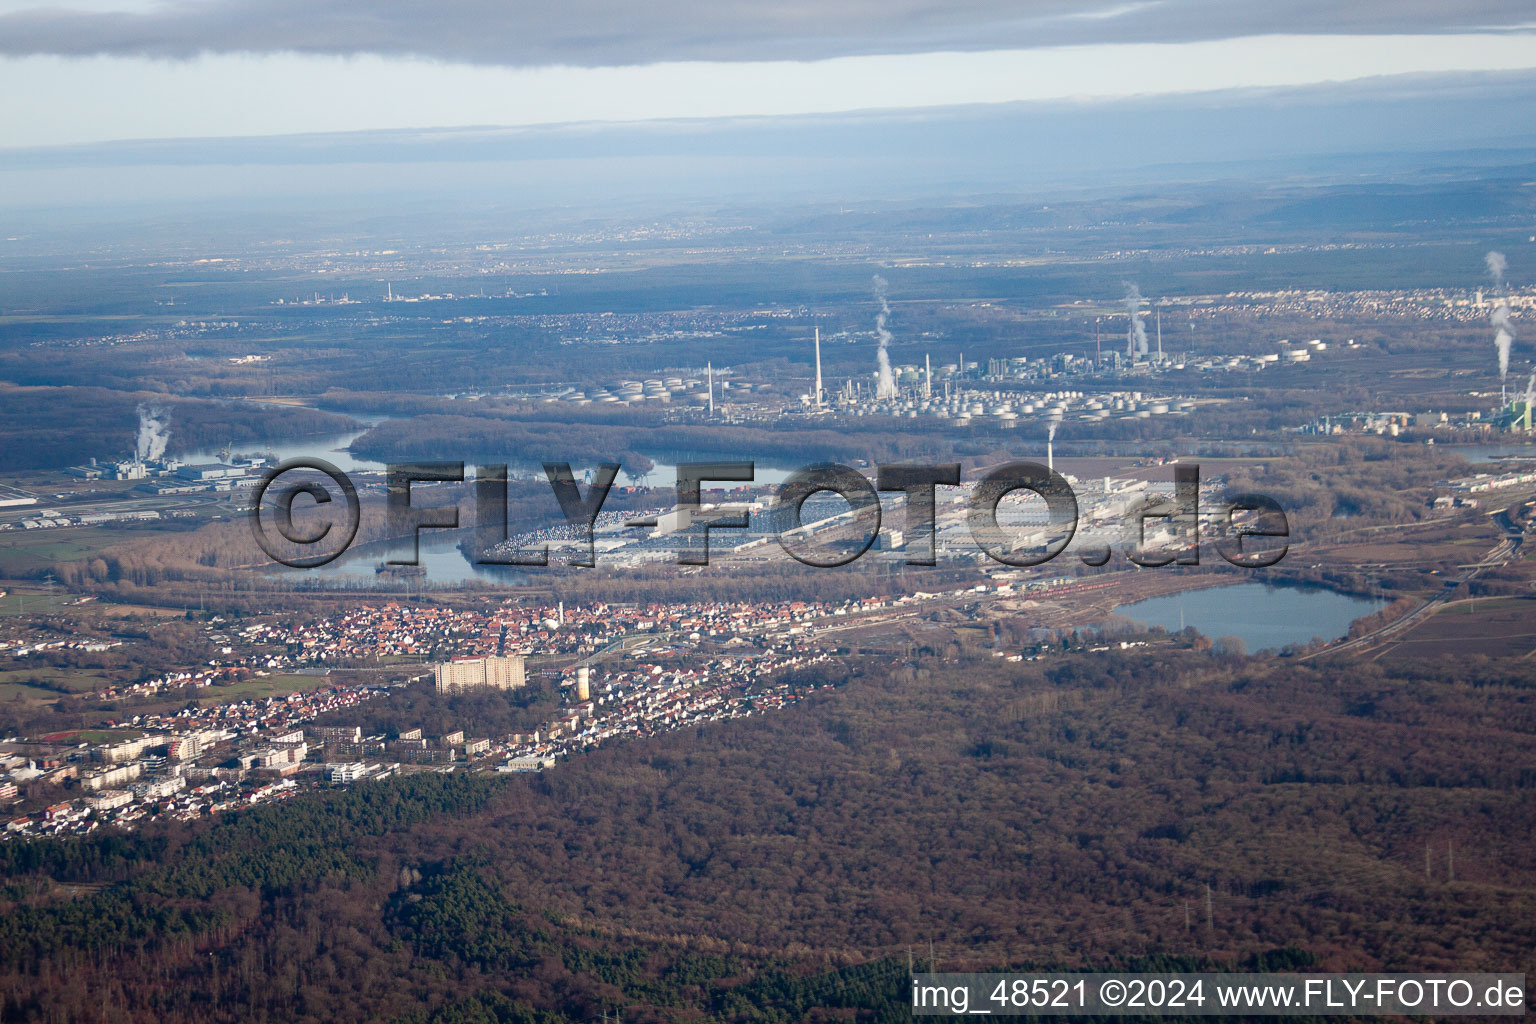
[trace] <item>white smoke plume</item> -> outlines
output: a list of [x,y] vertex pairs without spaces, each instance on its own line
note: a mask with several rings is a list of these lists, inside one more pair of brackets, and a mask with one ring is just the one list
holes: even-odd
[[1495,340],[1501,384],[1506,380],[1514,336],[1510,323],[1511,311],[1507,302],[1507,289],[1506,284],[1507,260],[1502,253],[1490,250],[1485,256],[1485,264],[1496,291],[1502,293],[1490,313],[1490,324],[1496,328]]
[[885,326],[890,313],[887,297],[888,281],[876,273],[873,278],[874,295],[881,305],[876,320],[876,332],[878,340],[878,376],[876,397],[880,399],[896,398],[897,390],[887,348],[893,336]]
[[160,459],[164,455],[169,438],[169,423],[168,414],[158,407],[151,405],[140,405],[137,410],[139,421],[135,453],[138,460],[143,461]]
[[1490,312],[1490,322],[1496,329],[1495,343],[1498,355],[1498,363],[1501,382],[1506,380],[1512,347],[1515,335],[1510,323],[1511,313],[1509,306],[1501,302]]
[[1533,370],[1528,379],[1527,387],[1525,397],[1527,416],[1533,415],[1532,407],[1536,405],[1536,370]]
[[1485,256],[1485,263],[1489,275],[1496,288],[1502,288],[1504,284],[1507,270],[1507,260],[1503,253],[1491,250]]
[[1060,420],[1052,420],[1048,422],[1048,443],[1052,443],[1060,425]]
[[1127,353],[1132,357],[1148,354],[1148,346],[1144,323],[1140,320],[1139,312],[1143,298],[1136,284],[1132,282],[1125,282],[1127,291],[1123,301],[1129,318],[1127,333]]

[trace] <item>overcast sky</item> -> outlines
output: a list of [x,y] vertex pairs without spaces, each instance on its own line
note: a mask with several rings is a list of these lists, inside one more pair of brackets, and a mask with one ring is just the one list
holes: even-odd
[[186,57],[206,53],[279,53],[408,55],[502,66],[618,66],[674,61],[798,60],[861,55],[1131,42],[1178,42],[1275,34],[1403,34],[1482,31],[1536,21],[1530,0],[744,0],[242,0],[54,0],[2,0],[0,9],[0,52],[16,55],[42,54]]
[[122,139],[268,135],[359,130],[792,114],[1032,101],[1077,101],[1362,80],[1381,76],[1536,69],[1536,16],[1529,0],[1378,0],[1343,4],[1318,0],[1137,0],[1103,3],[1062,0],[767,0],[733,4],[710,0],[421,0],[363,3],[352,0],[64,0],[43,9],[30,0],[0,0],[0,95],[0,147],[28,147]]

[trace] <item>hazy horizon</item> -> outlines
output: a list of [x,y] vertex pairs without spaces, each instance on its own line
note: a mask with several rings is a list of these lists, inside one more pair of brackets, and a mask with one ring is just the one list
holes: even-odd
[[116,142],[0,150],[0,206],[16,209],[293,198],[322,202],[382,198],[510,198],[514,192],[530,203],[556,205],[689,199],[854,201],[1047,189],[1070,190],[1178,180],[1387,180],[1472,158],[1479,167],[1528,163],[1536,141],[1536,72],[1471,75],[1409,75],[1355,83],[1092,101],[973,104],[948,108],[532,126],[414,129]]

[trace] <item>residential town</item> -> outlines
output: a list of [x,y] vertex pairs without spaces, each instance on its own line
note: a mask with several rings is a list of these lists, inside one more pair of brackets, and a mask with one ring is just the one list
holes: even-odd
[[[124,715],[106,718],[91,730],[0,738],[0,807],[10,808],[2,836],[84,835],[104,826],[130,827],[152,818],[189,819],[289,797],[307,787],[342,785],[417,771],[538,771],[605,743],[784,709],[821,686],[813,670],[834,658],[838,632],[896,624],[926,606],[1012,592],[1035,599],[1106,585],[1065,578],[1000,581],[957,589],[832,602],[785,601],[773,603],[702,601],[638,605],[501,602],[469,607],[384,601],[308,618],[268,615],[235,620],[214,615],[203,626],[212,659],[95,693],[97,699],[126,705]],[[550,717],[524,730],[495,732],[466,720],[435,735],[410,725],[374,733],[349,720],[365,703],[396,700],[416,687],[430,686],[433,663],[516,659],[516,689],[532,688],[552,696]],[[130,714],[133,701],[169,697],[187,702],[175,711]],[[259,693],[279,679],[287,679],[291,693]],[[46,643],[73,647],[103,641],[58,639]],[[17,657],[44,640],[6,651]]]
[[[26,789],[60,796],[46,807],[8,818],[3,836],[82,835],[109,824],[124,827],[159,817],[187,819],[289,797],[305,786],[352,783],[404,771],[537,770],[604,742],[774,710],[802,696],[773,678],[784,670],[818,664],[829,656],[807,644],[807,622],[877,608],[886,602],[870,601],[831,608],[795,601],[778,605],[712,604],[618,608],[602,604],[579,608],[503,605],[478,610],[381,604],[291,626],[266,619],[236,628],[218,616],[208,623],[208,638],[220,655],[207,665],[178,670],[96,694],[109,700],[160,695],[179,690],[203,697],[235,682],[260,681],[278,671],[317,673],[314,685],[284,695],[190,702],[174,713],[130,715],[83,732],[5,738],[0,744],[0,802],[16,805]],[[314,724],[391,694],[422,678],[425,658],[498,655],[581,662],[543,670],[540,683],[565,691],[558,714],[535,729],[498,736],[475,735],[474,722],[436,737],[408,727],[390,735],[366,735],[359,726]],[[323,665],[382,661],[406,672],[403,678],[371,685],[328,684]],[[618,656],[618,666],[591,683],[586,661],[604,652]],[[697,650],[706,639],[718,652]]]

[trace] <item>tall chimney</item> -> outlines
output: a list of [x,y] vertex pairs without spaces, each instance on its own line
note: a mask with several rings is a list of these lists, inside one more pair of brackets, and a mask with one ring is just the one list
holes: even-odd
[[932,395],[931,357],[925,352],[925,373],[924,396],[925,400],[931,399]]
[[1163,361],[1163,352],[1161,336],[1161,311],[1159,305],[1157,312],[1156,328],[1157,340],[1157,355],[1159,364]]
[[819,325],[815,329],[815,388],[814,395],[816,408],[820,409],[823,405],[823,392],[822,367],[819,340]]
[[712,362],[707,362],[708,391],[708,409],[711,416],[713,415],[715,410],[714,401]]

